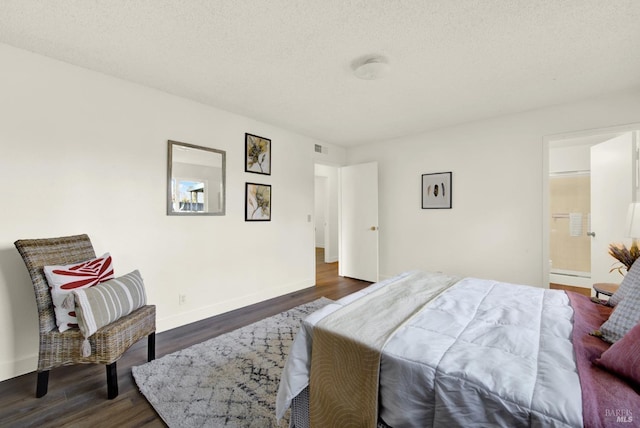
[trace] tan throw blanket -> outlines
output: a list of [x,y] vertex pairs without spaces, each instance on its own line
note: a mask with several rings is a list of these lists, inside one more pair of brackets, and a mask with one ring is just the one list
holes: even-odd
[[312,428],[347,427],[375,427],[377,423],[378,407],[378,379],[381,351],[387,341],[397,329],[414,315],[426,304],[456,282],[458,278],[442,274],[416,272],[377,290],[332,313],[315,325],[313,333],[310,385],[310,420]]

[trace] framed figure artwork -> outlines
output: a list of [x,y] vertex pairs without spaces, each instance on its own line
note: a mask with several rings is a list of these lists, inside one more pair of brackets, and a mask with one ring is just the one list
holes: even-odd
[[452,209],[452,172],[442,172],[438,173],[423,174],[421,181],[422,205],[422,209]]

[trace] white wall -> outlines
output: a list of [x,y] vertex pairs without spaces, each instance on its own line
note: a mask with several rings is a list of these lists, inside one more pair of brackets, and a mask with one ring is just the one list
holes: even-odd
[[549,151],[549,174],[559,173],[574,172],[587,173],[590,169],[590,149],[591,145],[575,145],[577,146],[561,147],[556,147],[550,146]]
[[327,143],[322,143],[322,152],[320,153],[314,151],[314,160],[316,164],[339,167],[346,165],[346,148]]
[[[139,268],[144,278],[150,303],[157,305],[157,327],[161,331],[313,285],[315,280],[313,223],[308,221],[314,207],[314,143],[324,143],[243,117],[0,44],[0,198],[0,326],[0,380],[36,369],[37,337],[37,316],[32,287],[25,267],[13,244],[14,240],[89,233],[97,253],[112,252],[117,276]],[[225,150],[227,154],[227,207],[225,216],[178,217],[166,215],[167,143],[169,139]],[[246,181],[273,185],[272,222],[244,222],[244,186]],[[272,138],[272,176],[244,173],[244,132]],[[187,295],[186,304],[178,305],[178,293]]]
[[[347,151],[349,164],[371,161],[379,162],[380,254],[380,277],[384,278],[409,269],[424,269],[543,286],[543,206],[543,138],[549,135],[637,122],[640,118],[640,91],[560,106],[479,121],[408,137],[359,146]],[[420,174],[453,171],[452,196],[453,209],[449,210],[422,210],[420,203]]]

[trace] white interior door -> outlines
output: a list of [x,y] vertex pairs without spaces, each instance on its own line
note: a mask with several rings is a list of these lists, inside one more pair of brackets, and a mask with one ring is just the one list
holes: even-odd
[[591,277],[592,283],[605,282],[619,283],[623,277],[617,272],[609,272],[616,262],[608,253],[608,248],[611,243],[624,243],[628,246],[631,240],[626,234],[626,218],[628,206],[634,199],[634,154],[633,133],[630,132],[591,147]]
[[339,259],[339,275],[374,282],[378,282],[378,168],[376,162],[368,163],[344,167],[340,169],[340,236]]

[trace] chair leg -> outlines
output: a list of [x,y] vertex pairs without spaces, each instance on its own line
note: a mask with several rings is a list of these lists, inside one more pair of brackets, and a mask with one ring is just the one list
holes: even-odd
[[148,335],[148,362],[149,362],[155,359],[155,332],[153,332]]
[[117,397],[119,392],[118,393],[118,388],[117,371],[116,362],[106,365],[107,380],[108,392],[108,399],[113,399]]
[[37,371],[37,381],[36,398],[40,398],[47,394],[48,388],[49,370],[44,371]]

